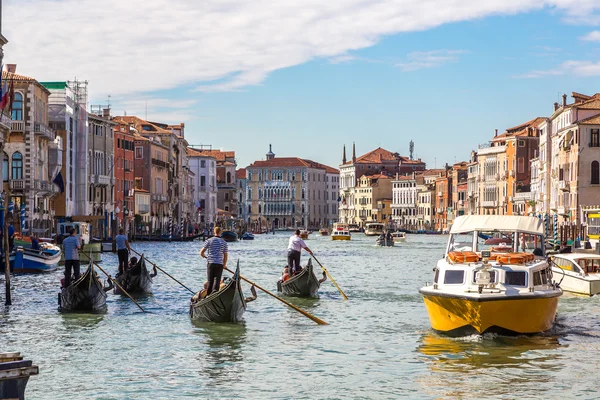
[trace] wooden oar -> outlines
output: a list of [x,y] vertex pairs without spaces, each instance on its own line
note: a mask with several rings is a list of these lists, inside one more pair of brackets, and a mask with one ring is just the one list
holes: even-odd
[[121,290],[135,303],[138,308],[144,312],[146,312],[132,296],[110,275],[96,263],[94,263],[91,257],[86,254],[86,253],[83,252],[79,254],[84,254],[90,261],[94,266],[98,268]]
[[[152,266],[156,268],[165,274],[176,282],[183,287],[193,294],[197,294],[194,292],[182,283],[168,273],[157,265],[149,260],[148,258],[144,256],[145,260],[149,262]],[[139,253],[133,249],[130,250],[132,251],[141,257],[143,255]]]
[[327,270],[319,261],[314,255],[315,254],[311,254],[312,256],[322,269],[327,275],[332,282],[339,291],[345,300],[348,300],[348,298]]
[[[299,312],[308,318],[320,325],[327,325],[328,323],[316,317],[294,305],[279,297],[255,283],[251,281],[240,275],[239,276],[241,279],[261,290],[269,295],[273,297],[290,307]],[[233,274],[234,272],[224,267],[225,270]]]

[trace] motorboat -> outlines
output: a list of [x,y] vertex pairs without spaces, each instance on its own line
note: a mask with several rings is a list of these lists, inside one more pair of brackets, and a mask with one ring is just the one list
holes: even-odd
[[394,243],[405,242],[406,240],[406,234],[407,233],[398,231],[396,232],[391,233],[392,239]]
[[231,231],[223,231],[221,234],[221,238],[227,242],[237,242],[238,240],[238,236],[235,232]]
[[551,257],[552,269],[555,280],[559,282],[560,287],[565,291],[591,296],[600,293],[600,255],[591,253],[574,253],[556,254]]
[[10,254],[9,259],[11,271],[15,273],[32,273],[51,272],[56,270],[62,254],[60,248],[51,244],[45,243],[41,243],[39,249],[24,248],[20,246]]
[[335,223],[331,235],[332,240],[351,240],[351,235],[347,224]]
[[309,238],[309,234],[311,233],[307,230],[301,230],[300,234],[300,238],[304,240],[310,239]]
[[327,228],[323,228],[319,230],[319,234],[322,236],[328,236],[329,234],[329,230]]
[[[457,217],[450,230],[450,235],[444,256],[435,266],[433,281],[420,289],[433,329],[446,335],[457,336],[493,332],[503,334],[531,334],[543,332],[551,328],[554,322],[559,298],[563,292],[553,279],[552,269],[545,256],[544,229],[541,219],[525,216],[471,215]],[[493,250],[478,233],[491,234],[504,234],[511,238],[512,247],[510,251],[498,252]],[[520,244],[530,242],[536,245],[531,253]]]
[[254,240],[255,238],[253,234],[248,232],[246,232],[241,236],[241,240]]
[[367,236],[378,236],[384,233],[385,228],[384,224],[380,223],[368,223],[365,225],[365,229],[364,234]]

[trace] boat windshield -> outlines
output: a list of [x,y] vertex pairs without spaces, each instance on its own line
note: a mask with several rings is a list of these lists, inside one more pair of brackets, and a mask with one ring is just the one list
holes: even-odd
[[600,259],[596,258],[583,258],[576,261],[578,265],[582,268],[585,273],[593,273],[600,272]]
[[[480,252],[486,250],[496,253],[509,252],[523,252],[532,253],[537,256],[544,256],[544,252],[543,237],[539,235],[501,231],[477,232],[476,247],[473,249],[473,236],[475,232],[455,234],[451,236],[450,242],[448,247],[449,251],[471,251]],[[518,239],[514,244],[516,236]]]

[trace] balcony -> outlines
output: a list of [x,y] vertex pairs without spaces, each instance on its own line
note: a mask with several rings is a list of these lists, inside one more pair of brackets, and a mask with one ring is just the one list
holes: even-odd
[[515,195],[513,197],[513,201],[515,202],[519,202],[519,201],[523,202],[531,200],[533,200],[533,196],[532,192],[521,192],[519,193],[515,193]]
[[168,163],[164,161],[153,158],[151,160],[152,165],[154,165],[160,168],[168,169]]
[[3,127],[4,129],[9,130],[11,129],[12,122],[11,118],[8,114],[1,112],[0,113],[0,123]]
[[50,128],[44,124],[36,123],[34,125],[34,132],[35,134],[45,138],[52,141],[55,139],[55,132]]
[[487,201],[482,201],[481,203],[482,207],[496,207],[498,206],[498,202],[494,200],[489,201],[489,200]]
[[13,191],[21,191],[27,189],[29,189],[29,185],[26,185],[26,181],[21,179],[22,180],[10,180],[10,189]]
[[151,200],[154,202],[167,202],[168,200],[167,196],[165,195],[156,194],[152,194],[151,196]]
[[93,174],[91,179],[93,184],[104,186],[108,186],[111,182],[112,180],[110,176],[97,174]]
[[25,130],[25,125],[24,121],[20,121],[16,120],[11,122],[11,131],[16,132],[24,132]]

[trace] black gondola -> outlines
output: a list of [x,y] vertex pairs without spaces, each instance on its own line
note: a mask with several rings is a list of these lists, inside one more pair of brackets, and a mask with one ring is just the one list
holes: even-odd
[[384,238],[379,237],[376,241],[376,245],[378,246],[385,247],[392,247],[394,246],[394,242],[392,238],[391,237],[387,238],[388,237]]
[[223,231],[221,235],[221,238],[227,242],[237,242],[239,238],[238,239],[238,235],[235,232],[231,231]]
[[[143,254],[142,255],[134,267],[126,269],[123,274],[122,274],[116,278],[117,283],[128,293],[133,294],[148,294],[152,293],[152,277],[148,272]],[[125,294],[118,285],[115,285],[114,294],[125,295]]]
[[193,320],[211,322],[227,322],[236,323],[241,321],[246,308],[246,302],[241,287],[239,275],[239,262],[235,274],[226,284],[221,290],[212,293],[205,298],[195,301],[193,297],[190,303],[190,316]]
[[287,296],[304,297],[316,297],[320,284],[313,271],[312,259],[309,259],[307,265],[298,273],[284,282],[278,281],[278,291]]
[[107,289],[105,289],[98,275],[94,270],[93,264],[90,264],[86,271],[81,275],[79,279],[71,283],[69,287],[62,289],[58,296],[59,310],[63,312],[102,312],[106,310],[106,300],[107,296],[105,290],[109,290],[112,286]]

